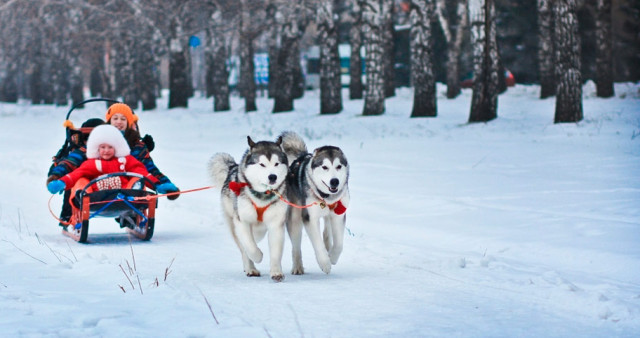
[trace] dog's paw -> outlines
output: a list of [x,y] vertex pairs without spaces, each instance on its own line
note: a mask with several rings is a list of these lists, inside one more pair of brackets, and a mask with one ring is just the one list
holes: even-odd
[[275,282],[281,282],[283,281],[285,277],[284,274],[281,273],[271,274],[271,279]]
[[297,266],[294,266],[292,269],[291,274],[294,275],[303,275],[304,273],[304,267],[301,265]]
[[331,263],[329,258],[328,256],[325,258],[318,258],[318,262],[319,266],[324,273],[329,274],[331,271]]
[[245,271],[247,277],[260,277],[261,273],[256,269],[252,269],[248,271]]

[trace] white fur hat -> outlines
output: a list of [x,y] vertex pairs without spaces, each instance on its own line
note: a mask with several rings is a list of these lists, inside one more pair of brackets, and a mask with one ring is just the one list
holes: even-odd
[[109,124],[105,124],[96,127],[92,130],[87,140],[86,155],[88,159],[94,159],[99,158],[99,154],[98,149],[101,144],[108,144],[115,148],[115,157],[123,157],[130,154],[130,149],[122,133],[115,127]]

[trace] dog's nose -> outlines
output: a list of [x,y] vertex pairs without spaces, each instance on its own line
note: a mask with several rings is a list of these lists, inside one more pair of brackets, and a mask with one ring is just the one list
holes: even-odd
[[277,175],[273,174],[270,174],[268,177],[268,179],[270,183],[271,184],[275,183],[277,179]]
[[335,178],[334,178],[330,180],[330,187],[334,189],[338,187],[339,183],[339,179]]

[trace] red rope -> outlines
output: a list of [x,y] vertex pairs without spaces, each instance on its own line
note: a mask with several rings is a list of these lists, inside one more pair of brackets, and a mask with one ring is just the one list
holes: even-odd
[[305,209],[315,205],[320,204],[324,209],[324,202],[316,202],[318,201],[305,205],[298,205],[291,202],[285,199],[279,192],[272,190],[271,189],[270,193],[273,193],[278,196],[280,200],[290,206],[300,209]]
[[[160,197],[187,193],[209,189],[214,187],[212,186],[203,187],[187,190],[169,193],[163,194],[157,194],[138,197],[135,197],[134,200],[145,200],[156,199]],[[55,219],[59,222],[65,225],[71,225],[71,223],[62,220],[57,217],[54,213],[51,207],[51,201],[56,194],[52,194],[48,201],[48,206],[50,213],[53,217]],[[102,201],[90,202],[91,205],[96,204],[101,204],[118,201],[122,201],[124,199],[113,199],[115,200]]]

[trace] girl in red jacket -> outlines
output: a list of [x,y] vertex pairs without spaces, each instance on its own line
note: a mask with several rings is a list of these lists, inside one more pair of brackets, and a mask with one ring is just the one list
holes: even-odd
[[[72,188],[71,198],[75,197],[75,191],[84,188],[89,181],[104,174],[120,172],[133,172],[144,176],[155,184],[159,183],[158,179],[149,173],[143,164],[130,154],[130,149],[121,132],[112,125],[101,125],[93,129],[87,141],[87,160],[75,170],[57,180],[51,181],[46,188],[52,193],[57,193]],[[99,181],[90,187],[88,191],[130,188],[130,177],[122,176],[114,176]],[[167,193],[164,184],[156,185],[156,190],[162,194]]]

